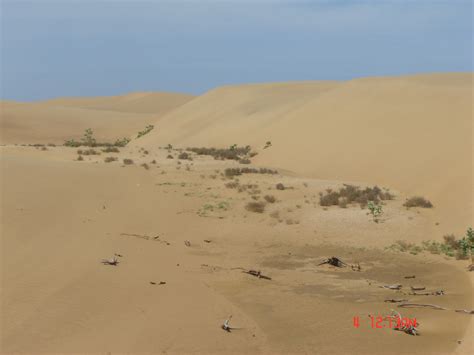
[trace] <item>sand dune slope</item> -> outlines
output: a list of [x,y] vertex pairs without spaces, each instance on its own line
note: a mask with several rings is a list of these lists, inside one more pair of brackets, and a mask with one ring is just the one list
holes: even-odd
[[86,128],[92,128],[99,140],[114,140],[119,137],[132,136],[147,125],[155,122],[164,114],[190,100],[192,96],[186,95],[163,93],[135,93],[127,95],[110,97],[84,98],[63,98],[33,103],[17,103],[9,101],[1,103],[1,144],[42,143],[63,143],[65,139],[79,138]]
[[[288,169],[298,173],[325,179],[352,180],[387,185],[410,194],[425,194],[437,205],[447,208],[443,223],[447,231],[459,226],[461,231],[472,218],[472,73],[449,73],[386,78],[366,78],[340,83],[301,83],[237,86],[214,90],[165,116],[160,123],[160,128],[138,143],[150,146],[170,143],[185,146],[229,146],[234,143],[252,145],[261,153],[253,160],[259,164]],[[266,141],[272,141],[272,148],[262,150]]]

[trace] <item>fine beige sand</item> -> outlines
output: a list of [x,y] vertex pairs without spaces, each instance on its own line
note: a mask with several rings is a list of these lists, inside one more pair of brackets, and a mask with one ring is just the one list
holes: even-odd
[[[472,315],[457,313],[453,309],[473,309],[473,274],[465,269],[470,262],[424,252],[414,255],[386,249],[399,239],[418,244],[427,239],[440,241],[445,233],[463,234],[472,221],[472,73],[360,79],[346,82],[306,82],[243,85],[218,88],[200,96],[159,102],[163,94],[136,94],[113,98],[68,98],[30,104],[3,102],[1,126],[18,124],[19,129],[2,130],[1,164],[2,258],[1,353],[318,354],[472,354]],[[395,199],[385,202],[383,215],[377,224],[358,206],[324,208],[319,205],[319,193],[346,183],[384,186],[395,194]],[[192,154],[193,160],[179,160],[180,149],[188,146],[225,147],[250,144],[256,154],[250,167],[276,167],[278,174],[245,174],[233,180],[222,175],[226,168],[249,166]],[[78,162],[77,148],[20,146],[26,144],[61,142],[67,134],[79,137],[92,121],[100,139],[131,138],[148,123],[156,127],[118,152],[86,156]],[[369,316],[387,316],[394,309],[420,322],[418,338],[389,328],[371,329]],[[448,310],[404,309],[383,300],[402,297],[412,302],[436,304]],[[360,263],[361,272],[318,264],[322,259],[335,255],[350,264]],[[435,203],[432,209],[402,207],[406,197],[421,194]],[[246,210],[245,204],[271,194],[277,201],[266,205],[263,214]],[[427,290],[445,290],[444,296],[410,296],[410,286],[425,286]],[[243,273],[242,269],[258,269],[273,280],[259,279]],[[235,330],[228,334],[219,327],[230,314]],[[226,185],[231,181],[255,186],[241,192]],[[119,254],[119,266],[101,265],[101,260]],[[77,116],[48,115],[55,110],[77,112]],[[402,283],[401,291],[388,290],[379,286]],[[31,135],[26,127],[43,127]],[[118,160],[105,164],[104,158],[114,156]],[[353,327],[354,316],[359,318],[360,328]],[[285,191],[276,189],[277,182],[286,185]],[[130,123],[143,115],[140,126]],[[134,164],[124,165],[123,159],[132,159]]]
[[22,103],[10,101],[0,102],[1,119],[0,124],[0,144],[25,144],[44,143],[60,144],[69,139],[80,139],[84,130],[91,127],[99,140],[114,140],[119,137],[128,137],[143,129],[146,125],[156,123],[164,114],[193,99],[191,95],[164,93],[133,93],[127,95],[107,97],[87,98],[64,98],[28,103]]

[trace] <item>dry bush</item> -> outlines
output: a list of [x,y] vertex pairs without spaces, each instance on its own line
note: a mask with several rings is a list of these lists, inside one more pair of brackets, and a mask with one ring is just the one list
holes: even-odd
[[285,190],[285,186],[281,183],[277,183],[279,184],[276,184],[276,189],[279,190]]
[[254,168],[245,167],[243,168],[228,168],[224,170],[224,173],[226,177],[231,177],[238,176],[244,174],[275,174],[279,173],[275,170],[273,170],[265,168],[258,168],[260,169]]
[[250,202],[245,205],[246,210],[257,213],[263,213],[265,209],[265,203],[263,202]]
[[244,158],[250,154],[251,150],[250,146],[242,147],[238,147],[235,145],[227,149],[211,148],[203,148],[205,147],[198,148],[196,147],[186,148],[186,150],[196,153],[198,155],[206,155],[214,157],[214,159],[226,160],[240,160]]
[[153,160],[149,163],[152,164],[156,164],[156,160]]
[[234,181],[227,183],[224,185],[228,188],[235,189],[239,187],[239,183],[237,181]]
[[166,159],[167,158],[168,159],[174,159],[174,158],[171,154],[167,155]]
[[241,164],[251,164],[251,160],[247,158],[242,158],[244,159],[240,159],[239,162]]
[[81,155],[100,155],[101,153],[93,149],[87,149],[85,150],[78,150],[77,153]]
[[77,158],[77,161],[83,161],[84,160],[82,156],[83,155],[79,155]]
[[191,155],[186,152],[182,152],[178,155],[178,159],[185,160],[192,160]]
[[334,191],[331,189],[327,189],[325,194],[320,193],[320,206],[327,206],[338,205],[343,208],[347,207],[347,204],[358,203],[362,208],[366,206],[369,201],[376,203],[378,203],[382,200],[389,200],[393,199],[393,195],[387,190],[383,190],[376,186],[363,189],[357,186],[345,184],[339,191]]
[[103,152],[108,153],[118,153],[121,151],[116,147],[107,147],[104,149],[102,149]]
[[265,195],[264,198],[268,203],[274,203],[276,202],[276,198],[272,195]]
[[433,207],[432,203],[428,200],[423,197],[417,196],[415,196],[408,199],[407,200],[404,204],[404,206],[408,208],[412,207],[431,208]]
[[140,165],[147,170],[149,170],[149,168],[148,164],[144,163]]
[[107,157],[103,160],[107,163],[113,162],[118,160],[118,158],[116,157]]
[[123,163],[126,165],[130,165],[134,164],[134,161],[131,159],[129,159],[125,158],[127,159],[123,159]]

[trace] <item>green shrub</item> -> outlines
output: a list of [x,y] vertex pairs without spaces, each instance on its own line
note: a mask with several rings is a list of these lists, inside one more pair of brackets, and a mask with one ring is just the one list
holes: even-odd
[[152,125],[147,125],[143,131],[138,132],[136,139],[137,137],[137,139],[147,134],[152,130],[153,130],[154,126]]

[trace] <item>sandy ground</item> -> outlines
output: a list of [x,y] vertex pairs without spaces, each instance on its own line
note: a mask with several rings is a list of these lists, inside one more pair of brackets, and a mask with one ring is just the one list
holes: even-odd
[[[418,244],[425,240],[441,240],[447,232],[460,236],[472,223],[472,73],[458,73],[389,78],[370,78],[344,82],[304,82],[231,86],[216,89],[195,98],[181,94],[140,93],[104,98],[64,98],[32,103],[2,102],[1,191],[1,353],[85,353],[266,354],[473,354],[472,316],[453,311],[473,308],[473,273],[465,270],[469,262],[423,252],[413,255],[386,249],[399,239]],[[386,201],[378,224],[359,206],[322,208],[319,204],[319,193],[340,187],[344,183],[384,186],[396,195],[394,200]],[[277,168],[278,174],[245,174],[232,180],[222,175],[225,168],[244,165],[193,155],[193,161],[176,159],[180,149],[188,146],[225,147],[250,144],[257,153],[250,166]],[[86,156],[78,162],[77,148],[58,146],[66,139],[77,138],[90,126],[99,140],[113,140],[124,136],[134,138],[121,152]],[[419,322],[420,337],[411,336],[388,327],[372,328],[370,316],[387,316],[393,308]],[[404,208],[404,200],[419,193],[434,202],[433,209]],[[400,308],[385,299],[402,298],[412,302],[437,304],[448,309]],[[360,264],[362,271],[317,264],[334,255],[351,264]],[[246,210],[246,203],[272,195],[277,201],[266,205],[263,214]],[[410,296],[410,286],[424,286],[429,291],[444,290],[444,296]],[[258,279],[241,271],[249,269],[260,270],[272,280]],[[225,185],[232,181],[253,186],[242,192]],[[227,333],[220,326],[231,314],[234,331]],[[118,266],[102,265],[101,260],[118,254]],[[149,123],[156,127],[139,140],[134,137]],[[404,286],[398,291],[379,287],[398,283]],[[56,143],[46,148],[20,145]],[[276,183],[284,183],[286,190],[276,190]],[[123,159],[133,159],[133,164],[125,165]],[[118,158],[106,164],[105,157]],[[163,148],[172,143],[175,149]]]
[[[251,174],[240,177],[240,183],[256,183],[262,194],[273,194],[278,199],[262,214],[245,211],[244,204],[252,200],[249,194],[224,187],[229,180],[220,175],[224,168],[235,164],[198,156],[191,162],[166,159],[167,149],[158,149],[145,154],[129,147],[121,152],[88,157],[80,163],[74,148],[51,147],[46,151],[29,147],[2,147],[2,239],[2,351],[6,353],[24,352],[71,353],[139,352],[148,353],[258,353],[273,354],[296,353],[392,353],[449,354],[456,350],[463,354],[472,346],[465,334],[472,316],[456,313],[453,309],[472,309],[472,289],[465,262],[424,254],[412,255],[386,251],[382,249],[403,236],[415,242],[426,238],[422,231],[436,220],[436,211],[403,209],[403,193],[386,205],[386,215],[381,223],[374,223],[359,207],[323,209],[317,202],[318,193],[336,183],[284,174],[273,175]],[[451,310],[402,309],[403,316],[416,317],[422,336],[414,337],[388,328],[371,329],[369,315],[384,316],[397,306],[383,302],[389,298],[406,298],[413,302],[434,303]],[[322,259],[334,255],[349,263],[361,263],[361,272],[317,265]],[[424,285],[430,290],[444,289],[445,296],[406,296],[410,285]],[[258,279],[242,273],[242,269],[261,269],[271,280]],[[102,265],[100,259],[112,257],[115,253],[122,255],[118,267]],[[231,313],[233,326],[241,328],[228,334],[219,327]],[[395,283],[404,284],[402,292],[387,290],[378,286]],[[121,157],[118,162],[104,163],[103,158],[110,155]],[[134,158],[134,165],[123,166],[122,158]],[[278,181],[290,188],[283,191],[274,189]],[[353,317],[360,317],[360,328],[354,328]],[[271,216],[273,211],[279,211],[279,220]],[[416,275],[416,279],[404,279],[409,275]],[[149,170],[139,165],[146,162]]]

